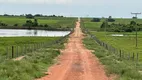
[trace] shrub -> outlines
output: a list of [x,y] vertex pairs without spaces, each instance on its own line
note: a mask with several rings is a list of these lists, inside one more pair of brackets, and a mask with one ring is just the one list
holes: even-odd
[[12,25],[17,27],[19,25],[17,24]]
[[90,21],[93,22],[100,22],[100,18],[94,18]]

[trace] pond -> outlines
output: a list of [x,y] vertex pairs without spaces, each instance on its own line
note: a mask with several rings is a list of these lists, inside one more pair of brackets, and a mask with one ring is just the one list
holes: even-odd
[[121,37],[125,35],[122,34],[111,34],[111,36]]
[[58,37],[67,35],[71,32],[69,31],[54,31],[40,30],[33,30],[19,29],[0,29],[0,37],[15,37],[28,36],[37,36],[46,37],[44,36],[51,37]]

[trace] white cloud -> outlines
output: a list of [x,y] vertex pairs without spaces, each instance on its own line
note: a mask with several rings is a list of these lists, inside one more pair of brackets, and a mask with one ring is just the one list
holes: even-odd
[[62,4],[71,5],[69,4],[73,5],[71,4],[75,5],[73,4],[78,5],[115,5],[120,6],[122,4],[128,5],[136,3],[134,4],[140,4],[142,1],[140,0],[130,0],[132,1],[128,0],[0,0],[1,5],[2,3],[9,4]]
[[0,3],[10,4],[8,3],[13,4],[71,4],[72,2],[72,0],[0,0]]

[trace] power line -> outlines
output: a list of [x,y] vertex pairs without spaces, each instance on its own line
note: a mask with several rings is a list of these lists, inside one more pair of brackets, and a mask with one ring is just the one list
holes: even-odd
[[131,12],[132,15],[135,15],[136,18],[138,18],[136,17],[142,13],[133,13]]
[[[138,45],[138,41],[137,30],[137,24],[135,25],[136,27],[136,49],[138,46],[137,43]],[[136,17],[142,13],[133,13],[131,12],[132,15],[135,15],[136,20],[138,18]]]

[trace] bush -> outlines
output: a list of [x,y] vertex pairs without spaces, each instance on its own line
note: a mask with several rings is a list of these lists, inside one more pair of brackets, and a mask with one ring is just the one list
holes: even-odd
[[131,25],[136,25],[136,22],[135,21],[131,21],[130,24]]
[[41,23],[39,26],[40,27],[44,27]]
[[100,22],[100,18],[94,18],[90,21],[93,22]]
[[46,23],[44,26],[45,27],[49,27]]
[[113,19],[108,19],[108,22],[115,22],[115,20]]
[[26,14],[26,18],[33,19],[35,17],[31,14]]
[[12,25],[16,27],[19,25],[17,24]]
[[9,26],[7,24],[0,22],[0,26]]

